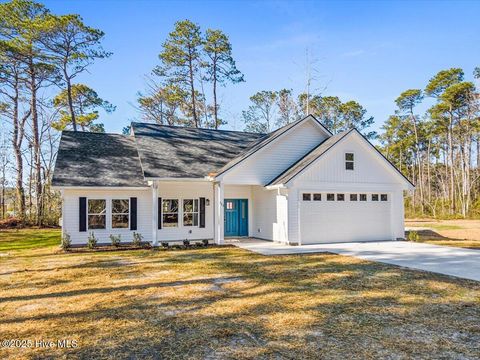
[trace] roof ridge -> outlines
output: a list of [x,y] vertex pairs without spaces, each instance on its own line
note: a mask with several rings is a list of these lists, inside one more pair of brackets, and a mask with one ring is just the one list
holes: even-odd
[[160,124],[144,122],[137,122],[135,121],[130,123],[133,125],[134,124],[151,125],[158,127],[184,129],[196,131],[200,130],[203,131],[224,132],[239,133],[244,134],[255,135],[259,135],[264,136],[268,135],[267,133],[263,133],[251,132],[236,130],[219,129],[205,128],[201,128],[185,126]]

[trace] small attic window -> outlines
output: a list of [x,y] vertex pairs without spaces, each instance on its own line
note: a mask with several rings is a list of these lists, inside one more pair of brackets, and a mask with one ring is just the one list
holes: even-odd
[[345,169],[348,170],[354,170],[354,153],[345,153]]

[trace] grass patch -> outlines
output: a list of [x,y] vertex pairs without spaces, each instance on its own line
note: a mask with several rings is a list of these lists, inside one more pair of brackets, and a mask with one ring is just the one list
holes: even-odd
[[98,358],[107,359],[130,358],[231,359],[406,358],[479,358],[480,324],[480,283],[359,260],[354,258],[329,254],[275,256],[267,257],[230,247],[216,247],[186,251],[161,251],[143,250],[106,253],[59,253],[46,242],[46,247],[10,253],[0,258],[0,332],[5,339],[78,340],[78,348],[70,349],[2,349],[2,358],[66,358],[77,359]]
[[61,233],[60,229],[14,229],[10,230],[0,230],[0,252],[4,251],[27,250],[56,246],[60,246],[60,239]]

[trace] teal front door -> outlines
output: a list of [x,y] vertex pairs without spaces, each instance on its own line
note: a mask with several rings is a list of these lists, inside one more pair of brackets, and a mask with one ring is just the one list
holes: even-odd
[[248,236],[248,199],[224,199],[225,209],[225,214],[224,218],[225,224],[224,229],[224,236]]

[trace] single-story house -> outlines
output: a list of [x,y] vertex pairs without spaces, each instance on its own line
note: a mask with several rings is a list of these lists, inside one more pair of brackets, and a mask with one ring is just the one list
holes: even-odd
[[305,244],[356,241],[396,240],[404,237],[404,191],[413,189],[412,183],[397,169],[358,131],[354,129],[334,135],[311,115],[267,134],[179,127],[133,122],[130,135],[63,131],[53,178],[53,186],[62,192],[62,231],[69,234],[73,244],[86,244],[89,232],[93,232],[100,243],[108,243],[110,234],[120,234],[123,242],[130,241],[134,231],[155,246],[163,242],[210,239],[221,245],[226,237],[253,237],[288,244]]

